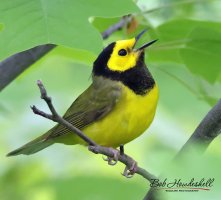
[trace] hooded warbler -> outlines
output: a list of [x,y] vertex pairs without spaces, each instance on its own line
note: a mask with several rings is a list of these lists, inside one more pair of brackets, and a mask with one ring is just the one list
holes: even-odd
[[[84,133],[98,144],[107,147],[117,147],[125,144],[140,136],[150,125],[154,117],[158,99],[158,88],[156,83],[145,64],[144,57],[144,50],[157,40],[151,41],[136,49],[135,45],[144,32],[143,30],[137,37],[126,40],[121,40],[111,43],[102,51],[93,64],[92,79],[92,83],[73,103],[63,117],[76,127],[83,131]],[[69,145],[81,144],[86,145],[84,141],[72,133],[65,127],[58,124],[47,132],[39,137],[19,148],[9,153],[7,156],[13,156],[21,154],[29,155],[37,152],[55,143],[63,143]]]

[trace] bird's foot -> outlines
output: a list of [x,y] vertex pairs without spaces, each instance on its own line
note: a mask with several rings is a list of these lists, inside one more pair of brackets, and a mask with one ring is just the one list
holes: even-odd
[[109,165],[113,165],[112,166],[117,164],[118,160],[120,154],[119,151],[113,148],[109,148],[109,150],[113,153],[113,157],[103,157],[103,160],[108,162]]
[[[137,169],[137,162],[133,160],[131,167],[128,168],[128,166],[126,166],[123,173],[121,174],[124,176],[128,178],[134,177],[132,176],[136,173]],[[124,153],[124,146],[122,143],[120,146],[120,155],[122,155],[123,157]]]
[[131,166],[131,167],[126,166],[123,173],[121,174],[127,178],[132,178],[133,176],[136,172],[138,167],[137,166],[137,162],[135,161],[134,160]]

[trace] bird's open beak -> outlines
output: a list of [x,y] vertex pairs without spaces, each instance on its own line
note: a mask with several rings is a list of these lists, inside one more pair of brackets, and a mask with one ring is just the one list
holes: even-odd
[[[136,51],[140,51],[146,48],[151,45],[157,41],[157,39],[153,40],[141,46],[140,48],[134,50]],[[145,30],[144,30],[135,37],[135,42],[134,47],[138,41],[141,37],[147,30],[146,28]]]

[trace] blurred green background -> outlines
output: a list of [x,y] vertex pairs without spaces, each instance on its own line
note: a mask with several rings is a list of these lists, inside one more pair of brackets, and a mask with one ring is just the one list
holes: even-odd
[[[27,70],[0,93],[0,155],[1,159],[0,170],[0,200],[67,200],[71,199],[82,200],[125,199],[134,200],[143,198],[149,187],[149,183],[137,174],[131,179],[127,179],[121,175],[124,166],[119,163],[113,167],[108,166],[99,155],[92,155],[86,148],[79,146],[66,146],[58,144],[31,156],[5,157],[7,153],[48,130],[54,123],[33,114],[29,105],[35,105],[44,110],[49,110],[44,102],[40,100],[39,91],[36,85],[36,80],[42,80],[54,102],[59,113],[63,114],[76,97],[87,88],[91,81],[92,64],[101,48],[112,41],[133,36],[145,27],[149,27],[149,33],[143,39],[141,43],[150,39],[159,39],[158,43],[148,50],[146,56],[146,63],[158,83],[160,90],[160,98],[155,119],[150,128],[139,138],[126,145],[126,152],[138,161],[139,165],[157,176],[163,171],[168,179],[181,178],[185,180],[207,178],[216,178],[211,191],[202,191],[195,193],[172,193],[166,194],[169,199],[220,199],[221,177],[220,173],[221,163],[221,150],[220,146],[221,138],[219,137],[211,144],[202,158],[196,158],[190,154],[178,164],[174,166],[170,164],[173,158],[192,133],[202,119],[220,97],[220,75],[221,29],[220,16],[221,2],[217,0],[185,1],[166,0],[134,1],[125,0],[121,2],[113,1],[117,4],[129,4],[124,9],[119,5],[118,11],[109,9],[109,5],[101,4],[98,8],[109,14],[96,14],[100,17],[90,17],[91,29],[95,32],[91,35],[83,33],[77,38],[82,44],[82,48],[75,42],[68,44],[52,38],[49,39],[56,44],[61,44]],[[113,34],[110,38],[102,43],[98,33],[103,31],[112,24],[118,21],[120,16],[133,11],[138,28],[128,35],[125,29]],[[31,42],[24,45],[16,40],[4,49],[1,54],[2,58],[33,45]],[[5,34],[0,32],[0,44],[4,45],[5,36],[12,40],[12,34]],[[95,50],[88,46],[95,37],[97,33],[99,39],[92,42],[97,45]],[[0,25],[6,23],[5,27],[11,23],[10,16],[5,21],[0,19]],[[14,31],[22,34],[25,30],[18,30],[15,26]],[[87,9],[93,9],[91,2]],[[6,7],[10,12],[10,7],[8,3]],[[89,16],[96,16],[92,11]],[[85,3],[79,0],[79,5]],[[66,27],[66,32],[72,27]],[[64,32],[64,38],[69,39]],[[40,42],[36,40],[36,44],[40,44]],[[17,1],[16,5],[21,1]]]

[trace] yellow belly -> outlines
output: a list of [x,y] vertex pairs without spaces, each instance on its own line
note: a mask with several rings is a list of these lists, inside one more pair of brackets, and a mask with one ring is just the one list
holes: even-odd
[[[143,96],[137,95],[132,91],[126,87],[122,85],[123,89],[123,93],[120,99],[117,103],[113,110],[106,116],[102,119],[84,128],[82,131],[98,144],[105,146],[116,147],[122,144],[125,144],[138,137],[148,128],[152,121],[154,117],[156,109],[158,98],[158,88],[156,84],[153,89]],[[75,145],[76,143],[85,144],[82,140],[76,137],[74,140]],[[69,140],[70,143],[70,137]]]

